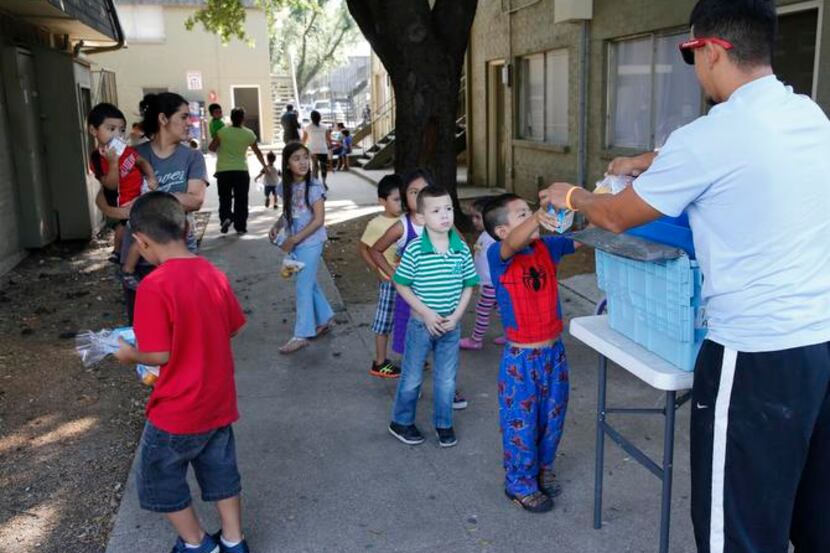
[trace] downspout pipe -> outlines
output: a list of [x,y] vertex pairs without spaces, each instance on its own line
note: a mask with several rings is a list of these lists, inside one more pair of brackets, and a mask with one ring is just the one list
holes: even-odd
[[83,49],[82,42],[78,44],[82,47],[76,49],[75,55],[82,51],[85,55],[89,55],[118,50],[124,47],[125,43],[125,36],[114,4],[114,0],[106,0],[106,7],[112,27],[116,33],[116,44],[111,46],[99,47],[95,47],[87,49]]
[[587,153],[588,113],[588,108],[590,47],[590,24],[589,20],[583,20],[581,24],[579,92],[579,123],[577,157],[577,177],[578,185],[585,188],[587,183],[588,168]]

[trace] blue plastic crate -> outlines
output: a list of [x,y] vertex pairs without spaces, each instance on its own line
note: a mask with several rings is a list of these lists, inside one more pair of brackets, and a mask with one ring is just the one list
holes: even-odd
[[679,217],[672,217],[664,216],[656,220],[641,226],[629,229],[626,234],[638,237],[679,248],[685,251],[692,260],[696,259],[692,233],[689,223],[687,214],[685,212]]
[[684,256],[674,260],[654,262],[636,261],[596,250],[596,269],[599,286],[607,295],[609,321],[612,328],[681,369],[689,371],[693,370],[697,355],[706,333],[701,296],[702,276],[697,263]]

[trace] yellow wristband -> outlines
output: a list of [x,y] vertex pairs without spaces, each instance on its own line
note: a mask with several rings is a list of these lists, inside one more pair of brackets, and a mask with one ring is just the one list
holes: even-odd
[[565,200],[565,204],[567,208],[568,209],[574,212],[578,211],[578,210],[574,208],[571,202],[571,198],[574,192],[578,187],[574,186],[569,189],[569,190],[566,195]]

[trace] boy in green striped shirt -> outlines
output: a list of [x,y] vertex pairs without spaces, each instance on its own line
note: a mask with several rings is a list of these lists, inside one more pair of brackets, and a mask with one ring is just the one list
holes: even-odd
[[453,228],[454,217],[452,199],[445,188],[430,184],[420,192],[417,201],[417,211],[424,221],[424,231],[419,239],[413,240],[406,249],[393,278],[398,294],[412,307],[412,315],[408,323],[401,376],[396,392],[389,432],[404,444],[415,445],[422,443],[425,439],[414,424],[418,399],[423,378],[423,367],[429,353],[433,354],[434,423],[439,443],[442,447],[451,447],[457,443],[452,423],[452,406],[459,353],[460,328],[459,322],[479,281],[469,248]]

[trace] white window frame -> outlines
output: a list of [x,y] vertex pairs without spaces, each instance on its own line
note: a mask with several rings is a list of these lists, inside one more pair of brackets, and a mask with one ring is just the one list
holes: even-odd
[[153,38],[138,38],[134,36],[129,36],[127,29],[130,27],[124,28],[125,37],[128,44],[163,44],[166,40],[166,35],[164,6],[160,5],[146,4],[124,4],[117,6],[118,16],[123,23],[129,19],[131,27],[135,22],[135,18],[136,12],[144,11],[151,12],[149,11],[157,12],[160,17],[161,35]]
[[815,55],[813,73],[813,79],[811,96],[816,101],[818,88],[819,78],[821,53],[824,3],[822,0],[812,0],[804,2],[777,7],[777,16],[785,15],[817,9],[817,28],[815,50]]
[[[641,150],[637,147],[613,145],[614,123],[613,122],[616,106],[615,55],[615,44],[623,42],[646,38],[650,38],[652,49],[651,67],[650,72],[651,77],[650,128],[649,144],[645,146],[646,150],[654,150],[657,131],[655,119],[657,107],[655,99],[657,81],[655,77],[657,60],[656,51],[656,39],[682,35],[684,31],[688,33],[688,29],[678,28],[673,28],[653,32],[616,38],[607,42],[606,49],[606,105],[604,137],[604,145],[605,149]],[[701,93],[700,114],[704,113],[705,94]]]
[[[566,61],[566,69],[564,77],[567,81],[566,87],[570,92],[570,50],[566,47],[562,47],[526,54],[518,57],[515,65],[519,68],[517,88],[519,96],[517,97],[515,106],[516,112],[515,139],[541,144],[565,147],[569,146],[571,137],[570,126],[570,94],[566,94],[564,99],[566,103],[565,108],[567,129],[565,139],[561,141],[547,140],[547,132],[549,79],[553,78],[548,73],[548,55],[564,54]],[[525,60],[531,58],[541,58],[542,64],[543,95],[542,102],[542,138],[540,139],[522,136],[523,129],[521,108],[521,98],[526,77],[523,70]]]

